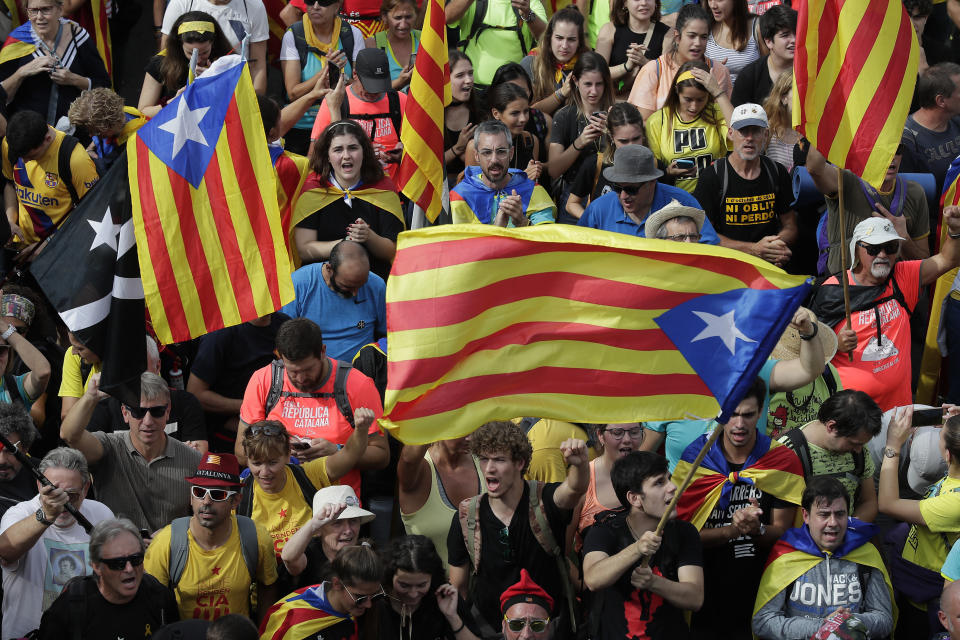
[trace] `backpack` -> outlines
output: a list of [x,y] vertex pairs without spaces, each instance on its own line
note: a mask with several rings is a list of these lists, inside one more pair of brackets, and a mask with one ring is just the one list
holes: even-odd
[[[189,553],[189,548],[187,532],[189,525],[190,517],[182,517],[173,520],[171,524],[169,559],[169,588],[175,589],[185,570]],[[259,557],[259,547],[256,526],[252,519],[242,516],[237,516],[238,532],[240,536],[243,559],[250,575],[251,585],[256,584],[256,574]]]
[[347,393],[346,385],[348,376],[352,368],[352,364],[342,361],[337,361],[337,370],[334,382],[334,393],[324,392],[283,392],[284,366],[281,359],[274,359],[271,364],[271,386],[265,404],[264,416],[268,416],[271,411],[282,397],[334,398],[338,409],[352,428],[355,426],[352,408]]
[[[343,103],[341,107],[341,119],[364,120],[374,121],[378,118],[384,115],[389,115],[398,139],[400,135],[402,120],[402,115],[399,96],[399,92],[390,88],[386,93],[388,100],[388,113],[366,114],[351,114],[349,97]],[[371,132],[371,140],[373,136]]]
[[525,24],[521,17],[518,9],[514,5],[512,8],[516,21],[514,25],[508,26],[487,25],[484,20],[488,9],[489,0],[475,0],[475,10],[473,20],[468,35],[460,40],[457,47],[464,51],[470,41],[478,38],[481,33],[488,29],[494,29],[511,31],[515,31],[519,40],[523,57],[528,54],[528,47],[522,31]]
[[[317,490],[306,474],[301,465],[295,464],[288,464],[287,466],[291,471],[300,489],[304,499],[308,505],[312,505],[314,495]],[[241,492],[241,499],[236,511],[237,516],[251,517],[253,501],[254,494],[253,483],[254,479],[252,475],[248,475],[243,481]]]
[[[310,47],[306,41],[303,23],[301,21],[295,23],[289,28],[294,38],[294,42],[300,59],[301,69],[305,69],[308,53],[313,53],[319,56],[324,54],[314,47]],[[341,19],[341,25],[339,38],[341,51],[343,49],[349,60],[353,54],[355,44],[351,24],[345,19]]]
[[18,402],[25,405],[24,399],[22,398],[14,375],[8,373],[3,375],[4,386],[10,397],[10,403],[13,404]]
[[[529,523],[531,531],[543,550],[555,559],[563,582],[563,588],[569,611],[571,625],[576,633],[576,621],[573,589],[564,555],[549,525],[543,505],[543,493],[544,483],[528,479],[529,497]],[[464,500],[458,506],[458,515],[466,548],[473,568],[472,574],[477,574],[482,542],[478,516],[481,494]]]
[[[67,189],[74,207],[80,202],[80,197],[73,184],[72,179],[72,169],[70,161],[74,149],[79,143],[78,139],[69,135],[65,135],[58,151],[58,174],[60,179]],[[8,145],[8,159],[12,167],[15,166],[18,159],[10,150]]]
[[[783,443],[796,453],[800,460],[805,478],[809,478],[813,475],[812,466],[812,461],[809,448],[809,444],[801,428],[795,428],[786,432],[782,437]],[[860,493],[860,482],[865,466],[865,454],[862,447],[851,454],[854,460],[854,471],[826,473],[818,475],[837,478],[845,478],[856,481],[857,485],[854,502],[858,500]]]

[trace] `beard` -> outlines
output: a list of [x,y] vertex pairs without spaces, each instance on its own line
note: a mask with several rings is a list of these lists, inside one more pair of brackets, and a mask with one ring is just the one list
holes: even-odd
[[870,272],[873,277],[879,279],[886,279],[890,274],[892,267],[890,263],[886,261],[874,261],[870,267]]

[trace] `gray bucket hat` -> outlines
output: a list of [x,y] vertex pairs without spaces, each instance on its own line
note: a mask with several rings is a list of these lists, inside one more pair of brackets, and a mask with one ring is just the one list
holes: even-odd
[[603,176],[608,182],[632,184],[643,183],[655,180],[665,174],[659,169],[652,151],[647,147],[640,145],[626,145],[617,149],[614,155],[614,165],[604,169]]

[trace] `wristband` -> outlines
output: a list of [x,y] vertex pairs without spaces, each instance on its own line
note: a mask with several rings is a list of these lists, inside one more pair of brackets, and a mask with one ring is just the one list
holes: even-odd
[[623,63],[623,64],[625,71],[629,72],[632,71],[631,67],[628,66],[630,61],[628,60]]
[[948,236],[952,239],[960,239],[960,233],[954,234],[948,232]]
[[155,33],[161,33],[162,31],[162,26],[160,26],[154,25],[153,29]]
[[576,147],[576,143],[577,139],[575,139],[572,143],[571,147],[572,146],[577,152],[584,150],[581,148]]
[[804,335],[800,334],[801,340],[808,341],[813,340],[817,336],[819,328],[817,322],[812,322],[813,329],[812,333],[808,335]]
[[455,636],[457,634],[464,629],[465,625],[465,623],[462,619],[460,627],[455,630],[452,630],[452,632]]
[[8,327],[0,336],[4,340],[8,340],[14,333],[18,333],[16,327],[12,325],[8,325]]

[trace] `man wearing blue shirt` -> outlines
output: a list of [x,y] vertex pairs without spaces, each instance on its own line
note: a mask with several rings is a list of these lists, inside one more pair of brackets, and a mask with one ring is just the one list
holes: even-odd
[[363,246],[353,241],[345,240],[334,246],[328,262],[309,264],[295,271],[292,275],[296,298],[280,310],[291,317],[303,317],[311,319],[320,326],[328,355],[332,358],[350,363],[361,347],[386,335],[385,284],[381,277],[370,272],[369,258]]
[[[604,178],[611,183],[613,191],[596,199],[588,206],[577,225],[645,237],[645,223],[649,215],[663,208],[674,200],[682,205],[702,209],[697,200],[684,190],[657,182],[663,173],[657,166],[653,153],[646,147],[639,145],[626,145],[616,149],[613,166],[604,169]],[[701,232],[700,243],[719,244],[719,238],[709,220],[705,220]]]

